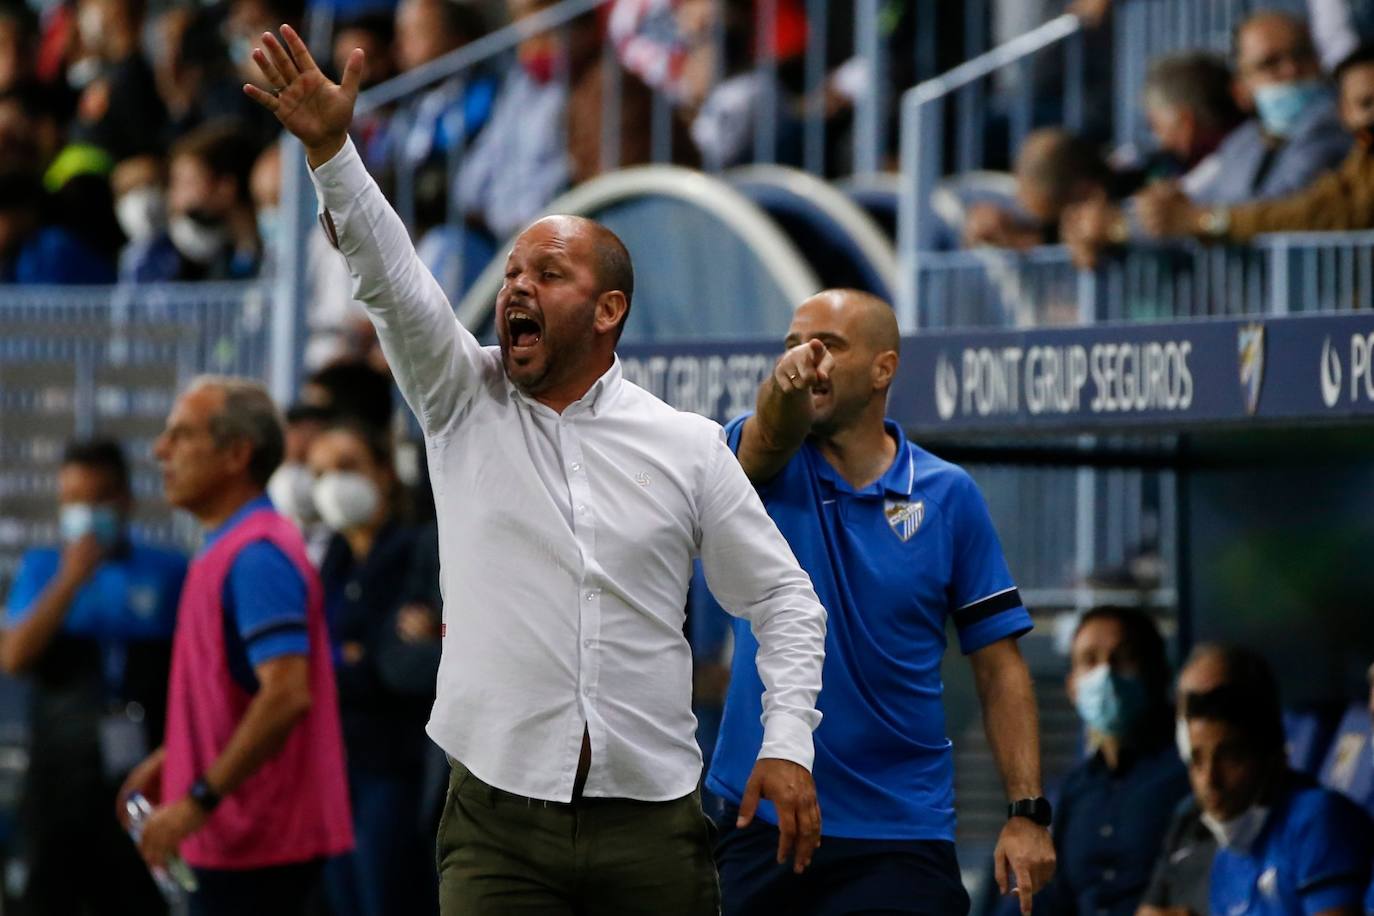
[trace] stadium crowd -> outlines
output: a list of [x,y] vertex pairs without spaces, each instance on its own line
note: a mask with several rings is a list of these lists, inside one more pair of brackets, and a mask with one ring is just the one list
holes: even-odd
[[[279,844],[266,859],[219,840],[196,839],[200,885],[220,893],[226,914],[264,892],[294,913],[425,914],[440,906],[432,843],[449,797],[450,763],[425,734],[445,635],[431,469],[399,430],[392,370],[354,294],[347,263],[322,232],[310,239],[312,372],[281,414],[258,385],[235,379],[206,378],[182,393],[157,447],[169,501],[197,516],[207,534],[196,558],[211,579],[187,584],[187,558],[134,537],[129,465],[117,442],[73,441],[57,470],[61,543],[28,552],[7,598],[0,668],[33,681],[33,738],[23,820],[27,913],[160,913],[166,903],[139,857],[161,867],[221,803],[272,819]],[[37,15],[24,6],[0,7],[0,277],[11,283],[138,283],[247,278],[272,269],[280,225],[281,163],[277,121],[240,92],[244,81],[266,86],[251,51],[263,33],[308,11],[263,0],[148,10],[140,0],[80,0]],[[1156,622],[1137,611],[1104,606],[1077,621],[1065,676],[1090,752],[1059,788],[1052,829],[1058,872],[1036,898],[1036,913],[1374,913],[1374,831],[1367,812],[1288,764],[1279,691],[1264,661],[1241,646],[1197,646],[1174,678]],[[1013,163],[1014,190],[1000,201],[955,182],[950,231],[965,244],[1021,248],[1062,240],[1086,268],[1136,239],[1184,237],[1239,241],[1276,229],[1367,228],[1374,224],[1374,49],[1311,32],[1288,14],[1256,12],[1237,28],[1232,60],[1183,53],[1154,62],[1143,104],[1159,149],[1129,161],[1055,127],[1033,133]],[[611,40],[626,70],[618,164],[648,161],[650,88],[674,99],[673,159],[684,164],[731,164],[747,158],[759,76],[750,69],[753,5],[725,4],[724,43],[709,42],[716,3],[621,2],[562,33],[524,41],[512,69],[440,84],[404,112],[385,108],[359,115],[352,132],[359,159],[387,190],[400,170],[416,175],[416,248],[452,299],[471,277],[443,278],[444,253],[456,243],[489,256],[561,192],[602,170],[603,41]],[[326,69],[341,79],[353,47],[366,50],[363,88],[422,66],[484,34],[492,21],[531,15],[550,3],[464,4],[452,0],[401,0],[398,6],[335,8]],[[210,757],[186,721],[243,696],[234,721],[254,724],[234,759]],[[866,85],[862,67],[836,53],[822,105],[840,125]],[[116,814],[132,791],[186,802],[147,824],[135,848]],[[776,53],[795,65],[806,40],[802,4],[777,2]],[[304,792],[290,815],[248,778],[268,761]],[[172,638],[213,646],[223,672],[188,672]],[[178,599],[192,585],[215,597],[196,604],[196,629],[177,617]],[[83,837],[83,881],[71,879],[72,837]],[[1078,4],[1085,15],[1110,15],[1108,2]]]

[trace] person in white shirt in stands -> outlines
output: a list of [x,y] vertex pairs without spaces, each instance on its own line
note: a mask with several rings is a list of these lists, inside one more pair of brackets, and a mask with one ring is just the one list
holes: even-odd
[[719,901],[708,827],[696,792],[701,766],[690,706],[692,657],[683,630],[686,590],[696,556],[723,607],[750,620],[761,647],[757,662],[763,685],[764,740],[740,810],[744,822],[762,797],[777,805],[781,829],[778,856],[804,870],[819,839],[820,819],[811,774],[826,613],[713,422],[669,407],[624,379],[614,349],[632,300],[633,272],[627,251],[611,231],[587,219],[543,218],[516,238],[497,303],[499,347],[483,348],[459,322],[347,137],[364,54],[354,50],[338,86],[322,75],[294,30],[282,26],[284,45],[268,32],[254,55],[272,90],[244,89],[304,143],[327,230],[344,254],[402,392],[424,428],[438,513],[444,606],[442,658],[429,733],[454,762],[438,848],[443,912],[716,913]]

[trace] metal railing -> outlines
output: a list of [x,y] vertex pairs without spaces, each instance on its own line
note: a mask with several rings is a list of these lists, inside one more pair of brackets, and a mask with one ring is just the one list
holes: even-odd
[[7,591],[21,551],[32,544],[55,542],[56,466],[68,439],[100,434],[121,440],[134,467],[133,485],[139,508],[138,524],[145,534],[164,543],[189,543],[191,530],[174,517],[161,498],[161,481],[151,455],[153,441],[162,428],[176,394],[198,373],[230,374],[267,380],[272,360],[274,334],[269,285],[254,283],[192,283],[121,287],[6,288],[0,299],[0,595]]
[[[940,76],[925,81],[906,91],[902,97],[900,155],[904,178],[898,219],[898,250],[903,267],[896,306],[900,325],[909,332],[917,326],[917,312],[923,260],[933,246],[934,221],[930,197],[943,171],[943,136],[946,100],[954,95],[956,110],[950,113],[954,123],[982,117],[982,111],[965,112],[963,108],[978,97],[955,94],[974,86],[994,74],[1014,65],[1022,68],[1039,53],[1071,40],[1079,50],[1068,54],[1071,64],[1065,68],[1063,124],[1071,130],[1078,128],[1082,115],[1081,45],[1077,45],[1084,27],[1077,17],[1067,13],[978,56]],[[1009,134],[1009,151],[1013,153],[1032,127],[1029,89],[1020,91]],[[960,163],[961,168],[980,167],[983,145],[970,139],[967,152]]]
[[[939,4],[934,0],[915,0],[897,14],[908,18],[914,41],[910,47],[894,33],[894,5],[877,0],[805,0],[807,35],[800,59],[792,61],[791,90],[784,89],[776,39],[777,0],[762,0],[754,5],[752,54],[744,69],[727,70],[726,2],[718,0],[714,31],[708,41],[714,44],[713,88],[729,77],[752,77],[757,90],[750,112],[748,151],[741,161],[723,161],[708,148],[700,150],[701,167],[712,172],[734,164],[787,162],[819,176],[838,172],[834,154],[841,137],[827,108],[827,92],[837,59],[857,61],[863,88],[854,99],[852,139],[846,140],[851,174],[873,174],[886,168],[891,150],[889,75],[899,56],[910,55],[910,72],[928,76],[936,59]],[[552,34],[566,48],[573,28],[588,15],[606,13],[614,0],[566,0],[495,31],[437,59],[367,90],[358,98],[358,116],[385,115],[388,137],[404,136],[417,117],[417,110],[427,94],[444,89],[458,99],[479,75],[506,76],[516,71],[515,48],[535,36]],[[626,100],[626,72],[613,40],[603,37],[597,64],[602,70],[597,164],[602,174],[622,167],[622,113]],[[443,223],[461,228],[470,222],[457,193],[471,138],[461,104],[444,114],[444,131],[451,140],[443,162]],[[663,88],[650,87],[651,104],[647,122],[633,126],[648,133],[648,163],[670,163],[675,157],[674,139],[688,132],[681,101]],[[390,197],[404,221],[419,235],[417,197],[430,178],[395,142],[384,165]],[[283,205],[301,213],[300,227],[313,218],[314,198],[307,182],[283,188]],[[966,49],[980,49],[986,0],[971,0],[966,11]],[[460,248],[445,259],[450,275],[474,277],[481,265],[463,265],[463,258],[473,256]],[[852,19],[853,48],[834,48],[830,32],[843,16]],[[287,159],[287,173],[304,174],[298,145]],[[283,277],[279,294],[303,296],[301,284]],[[556,75],[567,99],[573,76],[566,63]],[[287,240],[287,252],[300,254],[304,249],[303,236]],[[566,154],[569,130],[559,130]]]
[[915,267],[920,298],[916,308],[917,326],[924,328],[989,327],[1026,327],[1114,321],[1178,320],[1197,317],[1345,311],[1374,307],[1374,230],[1337,233],[1297,233],[1262,236],[1251,246],[1223,246],[1192,242],[1134,246],[1105,261],[1096,271],[1078,272],[1063,247],[1042,247],[1023,252],[989,249],[923,253]]

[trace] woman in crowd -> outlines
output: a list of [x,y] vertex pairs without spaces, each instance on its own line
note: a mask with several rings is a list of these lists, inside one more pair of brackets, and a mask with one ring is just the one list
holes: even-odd
[[406,585],[415,543],[415,529],[398,518],[399,487],[387,438],[368,427],[350,422],[329,427],[312,441],[307,459],[315,477],[314,498],[321,519],[333,533],[320,568],[333,641],[357,847],[355,853],[331,862],[327,873],[330,902],[336,916],[383,916],[388,913],[422,913],[433,910],[437,883],[427,837],[421,831],[422,786],[427,743],[424,727],[432,700],[432,675],[428,697],[407,688],[408,655],[412,645],[397,633],[397,611]]

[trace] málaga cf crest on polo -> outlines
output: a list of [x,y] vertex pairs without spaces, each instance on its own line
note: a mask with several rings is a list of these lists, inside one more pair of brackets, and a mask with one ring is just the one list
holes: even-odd
[[924,501],[909,502],[888,500],[885,504],[885,514],[888,522],[894,533],[904,542],[908,541],[919,529],[924,515]]

